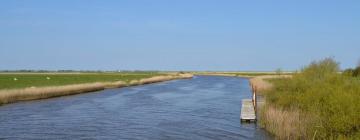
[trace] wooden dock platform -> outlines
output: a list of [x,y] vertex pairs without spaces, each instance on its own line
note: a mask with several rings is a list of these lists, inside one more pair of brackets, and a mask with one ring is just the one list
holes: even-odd
[[255,106],[254,108],[253,100],[251,99],[243,99],[242,101],[242,105],[240,119],[241,117],[241,122],[246,121],[256,121]]

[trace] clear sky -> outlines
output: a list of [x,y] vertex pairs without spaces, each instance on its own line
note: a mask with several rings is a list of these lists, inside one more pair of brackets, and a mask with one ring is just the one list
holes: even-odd
[[326,57],[333,57],[340,62],[342,68],[354,67],[360,58],[360,0],[285,0],[281,1],[233,0],[92,0],[0,0],[0,70],[31,69],[45,69],[52,70],[63,69],[86,70],[116,70],[120,69],[137,70],[246,70],[266,71],[281,68],[285,70],[296,70],[312,61]]

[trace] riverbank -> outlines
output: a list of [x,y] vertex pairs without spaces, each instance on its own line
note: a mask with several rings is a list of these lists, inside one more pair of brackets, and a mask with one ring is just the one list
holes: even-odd
[[[272,89],[274,85],[271,81],[278,79],[286,79],[290,78],[294,75],[293,73],[286,75],[276,75],[272,74],[268,75],[243,75],[223,73],[207,73],[200,75],[215,76],[222,76],[237,77],[248,78],[250,85],[256,93],[257,98],[257,102],[256,111],[258,115],[257,117],[259,124],[259,126],[263,128],[267,131],[274,135],[279,139],[288,139],[285,137],[290,135],[288,134],[296,133],[297,129],[292,129],[295,125],[299,126],[299,121],[296,120],[299,119],[299,112],[285,112],[278,109],[270,106],[266,102],[266,97],[265,93]],[[301,133],[303,132],[298,132]]]
[[263,94],[266,98],[266,102],[261,115],[262,119],[260,120],[261,124],[266,130],[275,135],[277,139],[360,139],[360,119],[359,115],[360,109],[360,79],[349,76],[345,74],[339,73],[339,64],[331,59],[327,58],[319,61],[315,61],[307,66],[298,73],[293,75],[292,78],[282,78],[265,80],[270,86],[266,87]]
[[265,92],[265,91],[270,89],[274,86],[273,85],[270,81],[272,79],[286,78],[290,78],[293,76],[291,75],[264,75],[260,76],[255,76],[249,77],[250,83],[256,90],[259,94],[261,94]]
[[258,121],[261,127],[272,134],[278,139],[358,139],[360,136],[360,120],[359,116],[360,108],[360,79],[352,76],[346,73],[339,73],[339,65],[333,59],[323,59],[325,60],[315,61],[297,73],[293,73],[289,75],[269,75],[251,76],[247,75],[243,76],[237,74],[215,73],[205,74],[215,76],[233,76],[249,78],[251,86],[257,91],[258,97],[262,97],[260,102],[257,107],[259,115]]
[[147,78],[137,79],[125,81],[103,82],[86,83],[80,84],[65,85],[57,86],[36,87],[32,87],[17,89],[6,89],[0,90],[0,105],[22,101],[30,100],[43,99],[62,96],[71,95],[89,92],[101,90],[108,88],[117,88],[131,86],[141,85],[153,83],[166,81],[178,79],[183,79],[192,78],[193,74],[169,74],[167,75],[154,76]]

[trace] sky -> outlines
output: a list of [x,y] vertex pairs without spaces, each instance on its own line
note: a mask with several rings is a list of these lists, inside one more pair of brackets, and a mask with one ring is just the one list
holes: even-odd
[[280,68],[284,70],[298,70],[313,61],[328,57],[332,57],[340,63],[341,68],[355,67],[360,59],[360,0],[275,0],[271,1],[265,0],[137,0],[60,0],[56,1],[42,0],[0,0],[0,70],[36,69],[53,70],[67,69],[78,70],[185,70],[240,71],[270,71]]

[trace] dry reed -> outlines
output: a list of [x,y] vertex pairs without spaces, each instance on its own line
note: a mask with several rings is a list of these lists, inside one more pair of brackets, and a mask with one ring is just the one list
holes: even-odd
[[255,87],[257,91],[262,92],[271,88],[272,88],[272,84],[271,83],[267,81],[267,79],[280,78],[288,78],[293,76],[290,75],[266,75],[262,76],[257,76],[250,79],[250,81],[251,85]]
[[266,130],[275,135],[277,139],[309,139],[305,137],[310,135],[307,134],[307,128],[309,123],[311,123],[311,117],[306,116],[306,114],[302,112],[301,112],[297,109],[285,110],[271,106],[266,106],[266,107],[262,113],[262,116],[261,121],[262,125]]
[[0,92],[0,104],[12,103],[13,102],[28,100],[41,99],[55,97],[69,95],[75,94],[100,90],[104,89],[104,88],[106,84],[102,83],[91,83],[89,84],[84,84],[70,85],[62,86],[42,87],[38,88],[34,87],[22,89],[2,90]]

